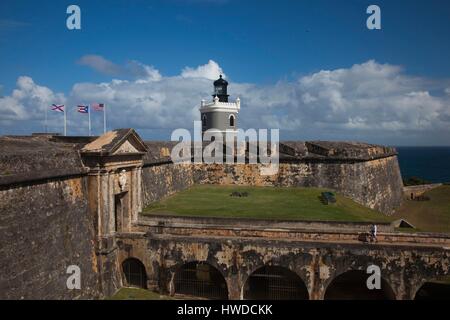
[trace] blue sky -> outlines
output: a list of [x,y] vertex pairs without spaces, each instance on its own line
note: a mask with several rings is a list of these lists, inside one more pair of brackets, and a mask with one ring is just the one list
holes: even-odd
[[[335,1],[193,0],[143,1],[42,1],[2,0],[0,6],[0,96],[11,97],[20,76],[30,77],[34,85],[48,88],[52,93],[64,95],[63,102],[79,103],[74,86],[81,83],[111,83],[112,79],[135,82],[138,77],[129,65],[132,61],[155,69],[170,85],[148,87],[149,96],[172,88],[185,92],[168,80],[175,79],[187,67],[194,69],[213,61],[231,82],[230,89],[251,100],[252,91],[258,94],[276,89],[277,85],[283,86],[279,91],[287,90],[299,82],[323,71],[350,70],[356,65],[368,66],[366,62],[373,61],[378,66],[390,66],[397,68],[394,74],[388,73],[390,78],[403,77],[401,89],[393,101],[425,91],[437,104],[431,112],[436,112],[440,122],[450,117],[447,90],[450,86],[450,2],[445,0],[425,1],[369,1],[357,0]],[[265,107],[259,99],[259,105],[249,106],[258,116],[260,126],[272,124],[281,125],[284,119],[296,117],[298,111],[298,125],[288,123],[282,137],[289,138],[351,139],[356,137],[370,142],[392,144],[408,144],[405,134],[414,136],[414,144],[450,144],[450,140],[444,124],[439,124],[439,129],[422,125],[431,119],[414,119],[414,123],[423,123],[414,133],[408,131],[405,126],[394,126],[398,119],[383,127],[363,126],[359,124],[371,120],[352,113],[343,123],[354,123],[358,117],[359,125],[334,126],[319,130],[320,126],[330,121],[320,121],[315,128],[302,131],[303,124],[310,119],[303,114],[304,106],[289,107],[281,105],[266,114],[260,113]],[[147,127],[141,123],[127,121],[110,123],[119,126],[133,125],[140,128],[146,138],[168,138],[169,127],[163,117],[171,117],[170,113],[160,111],[156,125]],[[0,134],[38,130],[39,119],[5,119]],[[71,31],[66,28],[66,7],[71,4],[80,5],[82,17],[82,30]],[[371,30],[366,29],[366,7],[371,4],[380,5],[382,17],[382,30]],[[81,63],[86,56],[100,57],[122,71],[114,72],[98,68],[97,62]],[[354,101],[344,100],[341,111],[356,107]],[[208,87],[201,81],[198,96],[205,96]],[[258,125],[246,118],[240,122],[247,127]],[[345,84],[354,76],[350,71],[347,78],[338,80]],[[171,108],[170,102],[163,100],[160,108]],[[22,101],[14,101],[22,104],[25,111],[33,107]],[[194,100],[187,102],[190,115]],[[20,121],[22,127],[19,131],[13,121]],[[310,94],[302,88],[301,97]],[[339,91],[343,98],[349,98],[347,93]],[[391,134],[386,134],[386,128],[391,128]],[[137,91],[132,87],[130,97]],[[116,97],[109,103],[119,102]]]

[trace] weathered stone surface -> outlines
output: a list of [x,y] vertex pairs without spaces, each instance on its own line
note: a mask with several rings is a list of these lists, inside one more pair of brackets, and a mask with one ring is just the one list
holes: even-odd
[[66,170],[71,171],[83,169],[81,158],[78,152],[83,144],[52,141],[50,136],[5,136],[0,138],[0,176],[7,176],[19,174],[25,174],[32,178],[35,173],[44,172],[48,176],[52,176],[52,171],[57,170]]
[[423,195],[424,193],[429,191],[442,185],[442,183],[437,183],[433,184],[417,185],[410,186],[406,186],[403,188],[404,198],[409,200],[414,199],[419,196]]
[[381,268],[381,275],[394,292],[396,299],[413,299],[417,291],[423,283],[448,274],[450,266],[450,253],[448,249],[436,247],[423,247],[411,245],[372,245],[291,241],[268,239],[251,239],[233,238],[226,240],[219,237],[168,236],[147,234],[137,238],[127,239],[126,237],[121,239],[121,247],[127,250],[121,250],[120,261],[133,256],[144,262],[150,284],[165,293],[170,293],[175,273],[183,264],[194,261],[206,262],[217,269],[226,279],[230,299],[242,299],[242,289],[251,273],[265,265],[281,266],[295,272],[303,281],[308,289],[310,299],[323,299],[327,288],[337,276],[351,270],[360,270],[365,271],[368,266],[374,264]]
[[[88,212],[87,205],[87,183],[86,178],[63,179],[19,186],[0,191],[0,257],[0,299],[59,299],[92,298],[100,296],[98,288],[97,260],[94,249],[94,243],[95,239],[93,221]],[[65,273],[69,265],[78,265],[81,270],[81,290],[67,290],[66,281],[69,275]]]
[[95,140],[87,144],[80,150],[83,155],[99,155],[103,156],[128,153],[135,154],[143,153],[147,152],[147,147],[134,130],[130,128],[124,129],[117,129],[106,133]]
[[[323,232],[328,231],[363,231],[368,232],[372,222],[319,221],[267,219],[243,218],[238,219],[229,217],[202,217],[171,215],[161,215],[153,214],[146,216],[141,216],[137,225],[150,226],[158,226],[180,228],[194,228],[210,227],[215,229],[220,228],[230,228],[244,229],[253,228],[279,230],[287,229],[292,230],[302,230],[319,231]],[[377,223],[378,232],[393,232],[394,228],[391,223],[387,222]]]
[[143,192],[143,202],[145,206],[152,202],[160,200],[164,197],[187,188],[194,183],[191,166],[189,165],[175,165],[171,163],[165,163],[167,164],[151,165],[144,166],[142,170]]
[[397,154],[395,148],[358,142],[351,142],[347,141],[343,142],[329,141],[309,141],[305,143],[309,156],[317,155],[337,159],[350,159],[354,160],[358,159],[365,160],[370,160],[382,157],[392,156]]
[[[344,242],[359,242],[359,234],[364,233],[369,233],[371,222],[358,222],[292,221],[257,219],[246,219],[187,217],[182,217],[155,215],[140,217],[135,230],[155,234],[182,236],[209,237],[239,238],[259,238],[313,241]],[[394,227],[389,223],[377,223],[378,231],[377,238],[379,242],[390,244],[405,244],[414,243],[420,245],[434,245],[450,247],[450,235],[435,233],[406,233],[394,232]]]

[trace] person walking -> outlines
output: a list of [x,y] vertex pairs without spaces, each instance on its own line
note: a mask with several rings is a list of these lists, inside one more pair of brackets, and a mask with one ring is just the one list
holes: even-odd
[[377,242],[377,226],[376,224],[372,224],[370,229],[371,243],[372,241]]

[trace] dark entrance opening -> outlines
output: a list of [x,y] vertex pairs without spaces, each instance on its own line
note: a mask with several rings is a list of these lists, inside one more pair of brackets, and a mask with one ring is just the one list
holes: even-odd
[[286,268],[275,266],[264,266],[251,274],[248,279],[244,287],[243,298],[245,299],[258,300],[309,300],[309,293],[302,279],[295,273]]
[[115,230],[116,232],[120,232],[122,230],[123,206],[123,194],[117,194],[114,196],[115,214]]
[[115,229],[114,231],[118,232],[122,232],[126,227],[128,223],[128,209],[129,201],[128,192],[121,192],[123,193],[116,194],[114,195],[115,225],[114,224]]
[[381,279],[381,289],[368,289],[367,284],[367,280],[370,275],[363,271],[355,270],[353,271],[349,271],[342,274],[335,278],[329,285],[326,291],[324,299],[327,300],[395,300],[395,296],[389,284],[383,279]]
[[133,258],[127,258],[122,264],[122,269],[125,276],[126,284],[127,286],[138,287],[146,289],[147,287],[147,277],[145,267],[139,259]]
[[417,292],[415,296],[415,300],[449,300],[450,298],[450,284],[446,283],[439,283],[429,282],[422,285],[422,286]]
[[175,286],[175,294],[185,295],[210,299],[219,299],[224,300],[228,299],[228,291],[226,281],[220,272],[215,268],[207,263],[201,262],[190,262],[180,267],[175,274],[174,284]]

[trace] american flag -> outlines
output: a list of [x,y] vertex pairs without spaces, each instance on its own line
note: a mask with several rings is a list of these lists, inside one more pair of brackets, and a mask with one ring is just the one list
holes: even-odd
[[87,106],[80,105],[76,107],[78,108],[77,112],[82,113],[89,113],[89,106],[85,105]]
[[59,112],[64,112],[64,105],[60,105],[52,104],[51,109],[51,110]]
[[102,103],[95,103],[91,104],[91,107],[96,111],[104,111],[104,109],[105,105]]

